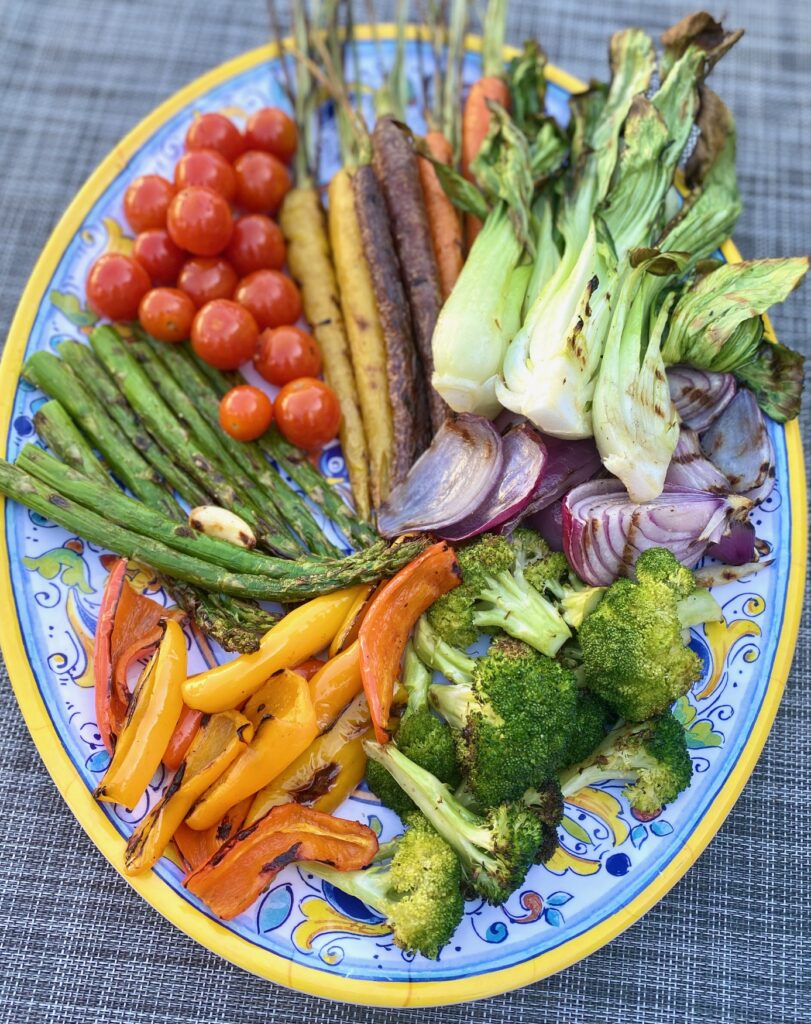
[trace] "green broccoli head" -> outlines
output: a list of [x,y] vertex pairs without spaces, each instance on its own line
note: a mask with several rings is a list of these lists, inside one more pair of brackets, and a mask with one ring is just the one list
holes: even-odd
[[342,890],[362,900],[386,917],[398,947],[435,959],[452,936],[463,916],[462,877],[460,862],[454,852],[421,814],[411,812],[407,819],[407,830],[392,845],[394,851],[388,864],[376,863],[361,871],[341,872],[322,864],[306,865],[312,872]]
[[432,686],[430,692],[433,703],[454,729],[457,735],[458,753],[472,796],[481,807],[489,807],[520,798],[529,785],[554,773],[563,761],[573,725],[576,705],[576,684],[571,672],[520,641],[503,636],[492,643],[486,655],[477,660],[470,686]]
[[440,638],[450,645],[464,649],[474,643],[480,633],[474,622],[475,599],[460,586],[440,597],[427,612],[428,621]]
[[669,711],[643,723],[619,727],[609,734],[586,761],[569,769],[561,775],[562,791],[565,797],[572,796],[586,786],[614,780],[624,781],[628,783],[623,792],[633,808],[644,813],[654,813],[673,800],[691,784],[692,764],[686,744],[686,735],[682,726]]
[[579,689],[577,695],[574,726],[564,759],[564,764],[572,765],[586,759],[604,739],[606,734],[616,722],[617,716],[605,702],[589,690]]
[[648,579],[638,584],[621,578],[611,585],[594,611],[585,618],[579,633],[586,682],[589,688],[611,706],[620,718],[636,722],[645,720],[663,712],[701,677],[701,659],[684,644],[675,593],[668,584]]
[[565,556],[562,552],[552,552],[546,557],[530,563],[524,570],[524,575],[527,581],[541,593],[551,585],[555,587],[568,579],[570,568]]
[[557,778],[552,778],[526,791],[523,798],[525,804],[538,816],[543,828],[543,840],[535,859],[535,864],[545,864],[558,848],[557,828],[562,821],[564,812],[564,803],[561,788]]
[[507,538],[497,534],[486,533],[481,535],[469,544],[457,550],[457,557],[462,573],[462,583],[460,588],[472,595],[476,594],[484,585],[486,577],[495,575],[500,572],[513,570],[516,563],[516,555]]
[[668,586],[678,598],[688,597],[696,588],[695,576],[691,570],[679,562],[669,549],[659,547],[646,550],[639,557],[635,565],[635,573],[637,581],[641,583],[652,582],[662,583]]
[[545,560],[553,555],[547,541],[536,531],[527,527],[519,527],[512,532],[510,539],[515,555],[515,564],[525,572],[528,566],[538,561]]

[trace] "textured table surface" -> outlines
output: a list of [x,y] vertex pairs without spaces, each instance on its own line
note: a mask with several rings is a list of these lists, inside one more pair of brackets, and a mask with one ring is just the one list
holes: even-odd
[[[757,769],[723,828],[689,874],[641,921],[589,960],[525,990],[464,1007],[418,1011],[425,1022],[601,1022],[811,1022],[811,871],[809,864],[811,761],[811,628],[807,608],[792,673],[777,720]],[[252,977],[216,958],[165,922],[127,886],[92,845],[61,800],[29,738],[0,659],[0,1022],[177,1022],[398,1021],[415,1018],[412,1013],[348,1007],[298,995]],[[208,68],[264,41],[268,25],[262,0],[225,4],[183,0],[4,0],[0,4],[0,225],[0,338],[4,338],[24,283],[58,217],[98,160],[153,106]],[[807,253],[811,229],[811,5],[795,0],[725,0],[729,24],[745,26],[748,35],[714,75],[714,84],[739,118],[739,180],[746,207],[735,236],[745,257]],[[538,34],[553,61],[582,77],[605,72],[606,37],[615,29],[636,22],[657,33],[691,9],[685,2],[632,3],[619,0],[512,0],[509,39]],[[808,285],[774,318],[779,337],[807,352],[811,289]],[[806,402],[803,433],[808,438],[810,403]]]

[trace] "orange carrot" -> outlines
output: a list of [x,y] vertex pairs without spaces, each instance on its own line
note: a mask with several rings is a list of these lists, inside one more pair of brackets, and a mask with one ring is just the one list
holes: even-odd
[[[440,289],[443,301],[448,297],[462,268],[464,260],[461,223],[458,212],[440,184],[435,169],[428,159],[420,156],[418,163],[421,185],[439,276]],[[451,144],[440,131],[429,131],[425,137],[426,146],[434,159],[450,166],[454,160]]]
[[[462,171],[467,180],[473,180],[470,166],[477,155],[488,133],[491,115],[487,104],[488,100],[497,102],[506,109],[510,109],[510,91],[504,78],[496,75],[485,75],[473,84],[465,102],[462,126]],[[468,213],[465,219],[465,234],[468,251],[482,226],[481,220]]]

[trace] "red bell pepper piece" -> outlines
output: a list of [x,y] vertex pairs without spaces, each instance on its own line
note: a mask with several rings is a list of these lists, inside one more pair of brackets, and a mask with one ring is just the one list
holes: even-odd
[[122,558],[116,561],[108,577],[101,603],[94,642],[94,662],[95,708],[99,733],[108,753],[112,754],[115,741],[115,735],[112,722],[113,717],[114,683],[112,648],[112,636],[118,605],[126,580],[127,560]]

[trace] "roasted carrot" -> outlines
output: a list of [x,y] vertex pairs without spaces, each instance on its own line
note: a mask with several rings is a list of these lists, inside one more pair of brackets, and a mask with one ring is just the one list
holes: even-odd
[[[417,164],[439,278],[440,290],[443,301],[448,297],[458,277],[464,263],[462,230],[459,214],[442,187],[432,164],[424,157],[418,157]],[[426,134],[425,143],[435,160],[448,165],[452,163],[452,146],[441,132],[433,131]]]

